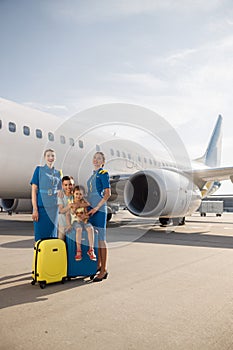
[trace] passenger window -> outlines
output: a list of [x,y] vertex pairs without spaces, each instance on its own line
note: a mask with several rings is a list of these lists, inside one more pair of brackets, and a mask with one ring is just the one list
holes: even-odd
[[52,142],[54,141],[54,134],[51,132],[49,132],[48,135],[48,140]]
[[128,159],[131,159],[131,154],[128,153]]
[[99,152],[100,150],[100,146],[98,145],[96,145],[96,151]]
[[61,144],[65,144],[66,142],[65,138],[62,134],[60,137],[60,140]]
[[112,149],[110,149],[110,153],[113,157],[114,155],[114,150]]
[[125,152],[122,152],[122,157],[125,158],[126,158],[126,156]]
[[42,131],[40,129],[36,129],[36,137],[41,139],[42,137]]
[[30,134],[30,128],[28,126],[24,126],[23,129],[23,134],[27,136],[31,135]]
[[144,157],[144,162],[147,163],[147,159],[145,158]]
[[84,146],[83,141],[81,140],[79,140],[78,144],[79,142],[79,148],[83,148]]
[[74,146],[75,144],[74,139],[72,138],[70,138],[69,141],[70,146]]
[[118,150],[117,149],[116,154],[119,158],[120,156],[120,151]]
[[2,120],[0,120],[0,130],[2,127]]
[[12,122],[9,122],[9,131],[12,132],[16,132],[16,124]]
[[142,157],[138,156],[138,161],[141,162],[141,158]]

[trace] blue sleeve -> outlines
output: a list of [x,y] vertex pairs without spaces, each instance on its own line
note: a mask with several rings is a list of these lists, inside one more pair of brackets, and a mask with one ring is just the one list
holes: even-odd
[[60,190],[62,189],[62,180],[61,182],[62,178],[61,171],[58,170],[58,177],[59,181],[58,182],[57,189]]
[[105,174],[101,174],[101,180],[103,187],[103,189],[110,188],[110,186],[109,173],[107,172],[103,173]]
[[38,165],[35,170],[30,183],[31,185],[34,184],[38,186],[39,188],[39,176],[40,168]]

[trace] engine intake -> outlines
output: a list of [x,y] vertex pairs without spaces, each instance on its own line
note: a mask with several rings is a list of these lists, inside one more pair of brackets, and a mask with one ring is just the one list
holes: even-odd
[[5,211],[10,212],[8,213],[17,212],[15,213],[22,212],[31,212],[32,210],[32,204],[30,199],[0,199],[0,205],[3,209]]
[[156,169],[152,170],[140,171],[132,175],[126,183],[124,191],[124,200],[127,207],[130,212],[135,215],[145,217],[149,217],[153,216],[158,217],[164,216],[165,217],[172,217],[183,216],[199,207],[201,199],[200,191],[187,177],[175,171],[164,169]]

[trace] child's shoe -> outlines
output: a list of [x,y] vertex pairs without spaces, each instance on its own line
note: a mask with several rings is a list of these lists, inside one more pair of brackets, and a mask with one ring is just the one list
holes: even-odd
[[81,251],[77,251],[75,256],[75,260],[78,261],[82,260],[82,252]]
[[97,259],[93,249],[89,249],[91,250],[88,250],[87,255],[88,253],[89,258],[94,261],[98,260]]

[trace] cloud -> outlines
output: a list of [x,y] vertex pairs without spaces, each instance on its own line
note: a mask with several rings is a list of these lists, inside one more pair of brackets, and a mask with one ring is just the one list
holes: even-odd
[[191,56],[198,53],[200,50],[191,48],[193,49],[188,49],[180,50],[175,53],[173,53],[167,57],[166,56],[165,62],[166,62],[171,65],[175,65],[177,62],[185,60],[189,58],[189,56]]

